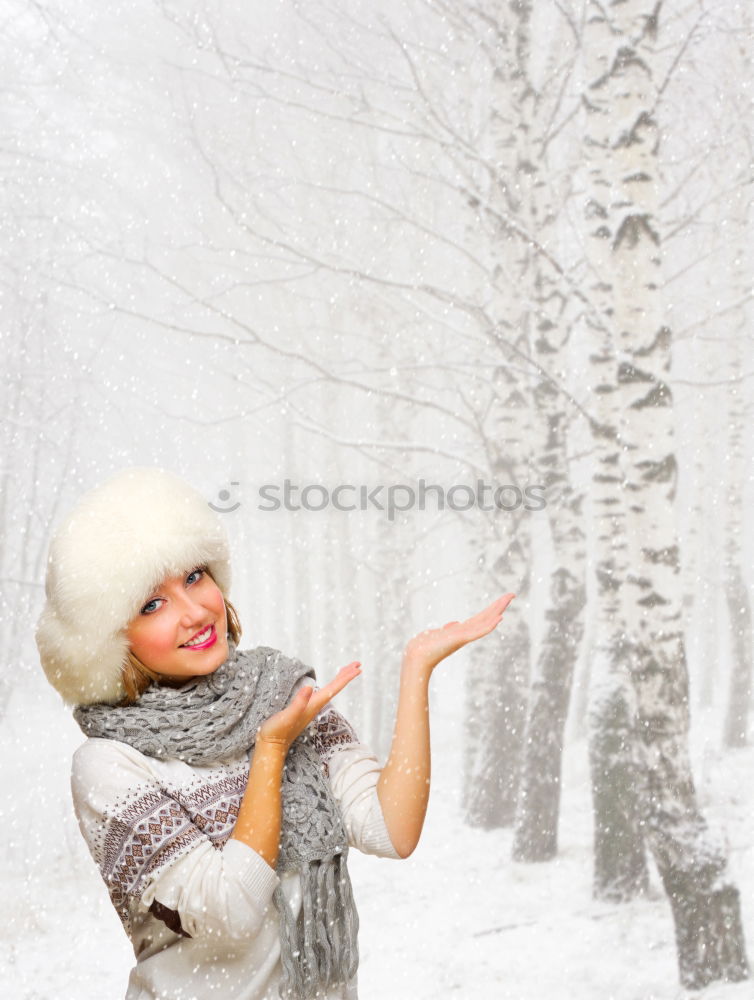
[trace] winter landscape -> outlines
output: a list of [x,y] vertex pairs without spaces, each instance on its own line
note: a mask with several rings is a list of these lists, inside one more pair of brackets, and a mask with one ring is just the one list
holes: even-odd
[[134,955],[76,823],[70,796],[71,756],[85,737],[41,671],[34,639],[52,530],[81,493],[125,465],[162,465],[189,480],[223,519],[234,549],[233,597],[248,645],[273,645],[315,666],[320,682],[356,658],[364,670],[336,704],[383,762],[390,751],[402,648],[419,630],[468,617],[505,592],[517,594],[498,631],[441,663],[431,680],[432,792],[421,845],[404,861],[349,855],[359,913],[360,1000],[750,1000],[754,995],[754,795],[752,791],[752,302],[752,10],[735,0],[441,0],[224,2],[141,0],[113,7],[74,0],[7,0],[3,69],[3,457],[1,585],[5,650],[0,686],[5,915],[0,936],[3,995],[15,1000],[101,1000],[123,996]]

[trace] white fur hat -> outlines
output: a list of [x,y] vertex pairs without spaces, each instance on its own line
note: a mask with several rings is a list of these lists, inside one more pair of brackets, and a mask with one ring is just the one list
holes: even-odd
[[46,677],[68,704],[85,704],[120,701],[126,694],[121,675],[128,648],[123,630],[166,576],[177,575],[205,564],[225,597],[231,582],[229,544],[223,523],[201,495],[172,472],[152,467],[134,467],[123,470],[83,496],[51,538],[45,587],[47,600],[34,634]]

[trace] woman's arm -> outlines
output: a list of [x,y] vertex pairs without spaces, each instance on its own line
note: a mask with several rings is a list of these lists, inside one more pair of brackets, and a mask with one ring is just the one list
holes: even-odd
[[407,644],[401,666],[399,697],[394,731],[390,752],[377,784],[377,789],[386,825],[396,851],[404,858],[412,853],[420,839],[429,797],[431,764],[429,714],[429,680],[436,665],[461,647],[491,632],[501,621],[503,612],[515,595],[507,593],[483,611],[463,622],[450,622],[441,628],[422,632]]
[[211,800],[227,818],[212,814],[212,835],[199,815],[167,790],[164,777],[156,773],[151,760],[126,743],[92,737],[74,753],[71,777],[73,802],[80,829],[109,892],[111,900],[129,935],[134,908],[139,904],[177,933],[193,937],[224,936],[237,940],[257,934],[279,880],[275,872],[263,858],[238,840],[230,840],[220,849],[219,844],[232,833],[234,806],[239,802],[235,774],[242,774],[243,761],[228,776],[230,781],[210,777]]
[[421,659],[404,653],[401,669],[399,695],[394,732],[388,759],[377,782],[377,790],[385,822],[393,845],[402,858],[409,856],[417,845],[422,829],[428,803],[431,771],[430,753],[429,700],[428,688],[431,670]]
[[296,738],[335,695],[360,673],[359,661],[354,661],[339,671],[334,680],[315,692],[310,684],[302,687],[296,692],[288,706],[265,721],[261,727],[256,739],[246,789],[239,808],[239,813],[231,838],[240,840],[255,851],[274,869],[277,863],[280,841],[281,813],[281,785],[283,769],[289,748]]
[[258,737],[253,753],[246,789],[239,808],[239,813],[231,837],[244,843],[258,853],[273,870],[276,866],[279,850],[281,819],[281,785],[283,769],[287,754],[287,748],[278,743],[268,743]]
[[382,765],[375,754],[361,742],[354,728],[337,709],[330,704],[310,726],[313,747],[317,753],[333,794],[339,805],[349,845],[363,853],[383,858],[401,859],[390,840],[376,786],[382,771]]

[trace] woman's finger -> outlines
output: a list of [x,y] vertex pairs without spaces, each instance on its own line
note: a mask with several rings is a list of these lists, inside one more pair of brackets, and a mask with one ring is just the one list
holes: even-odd
[[361,668],[360,661],[353,661],[341,669],[333,680],[314,693],[307,707],[307,713],[310,721],[323,709],[334,696],[356,677],[361,675]]
[[360,673],[361,661],[354,661],[341,668],[333,679],[322,687],[317,694],[325,694],[328,699],[332,697],[341,690]]
[[361,673],[361,666],[360,661],[354,661],[339,670],[336,676],[319,690],[315,692],[315,697],[322,700],[323,704],[328,701],[338,693],[349,683]]
[[292,720],[301,715],[306,709],[314,693],[314,689],[313,685],[305,685],[298,690],[288,703],[278,714]]
[[516,595],[511,592],[495,600],[486,608],[480,612],[466,620],[463,624],[473,630],[479,627],[484,628],[489,626],[488,630],[495,626],[491,623],[498,624],[501,617],[504,612]]
[[497,599],[481,611],[462,622],[456,620],[448,622],[442,627],[447,628],[454,625],[461,625],[473,628],[477,625],[482,624],[486,625],[493,619],[500,617],[516,595],[511,592]]
[[480,617],[490,615],[492,616],[502,614],[516,595],[512,593],[508,593],[497,599],[476,615],[471,617]]
[[496,611],[494,613],[503,613],[508,606],[516,597],[515,593],[508,593],[492,602],[488,609]]
[[[449,650],[447,655],[458,650],[468,643],[476,640],[490,633],[502,620],[503,613],[515,596],[511,593],[495,600],[486,608],[462,622],[449,622],[443,628],[457,626],[453,643],[453,648]],[[448,639],[453,638],[449,634]]]
[[312,685],[305,685],[297,691],[286,706],[264,721],[257,729],[258,738],[270,740],[290,746],[291,742],[302,727],[301,721],[311,699],[314,690]]

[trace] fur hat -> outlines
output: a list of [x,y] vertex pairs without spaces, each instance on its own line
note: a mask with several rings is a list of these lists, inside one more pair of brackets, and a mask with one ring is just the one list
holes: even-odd
[[45,676],[68,704],[86,704],[119,701],[126,695],[121,676],[128,649],[124,629],[165,577],[180,574],[205,564],[225,598],[231,582],[229,545],[224,526],[201,495],[172,472],[152,467],[126,468],[84,495],[55,532],[50,546],[45,587],[47,601],[34,632]]

